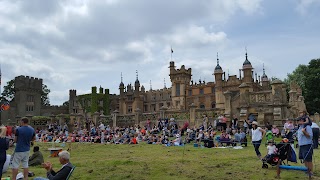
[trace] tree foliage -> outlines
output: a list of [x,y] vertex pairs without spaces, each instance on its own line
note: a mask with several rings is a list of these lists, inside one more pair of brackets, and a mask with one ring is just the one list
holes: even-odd
[[67,107],[69,107],[69,101],[65,101],[62,105],[62,106]]
[[50,93],[50,89],[48,89],[47,85],[43,84],[42,85],[42,86],[41,101],[42,105],[50,105],[50,101],[48,95]]
[[[1,94],[1,101],[6,101],[10,102],[14,99],[15,95],[15,90],[14,79],[12,80],[10,80],[4,88],[3,92]],[[42,105],[50,105],[50,101],[48,96],[50,92],[50,89],[48,89],[47,85],[43,84],[42,87],[41,97],[41,101]]]
[[305,77],[305,94],[304,94],[306,106],[307,106],[308,112],[312,113],[312,114],[316,112],[320,112],[320,66],[320,59],[314,59],[309,62],[308,70]]
[[305,103],[307,107],[307,111],[312,114],[316,112],[320,113],[320,90],[319,92],[320,86],[320,59],[312,59],[309,63],[308,65],[299,65],[293,72],[288,74],[286,79],[283,81],[289,86],[291,82],[295,82],[301,87],[302,91],[302,95],[303,95],[305,99]]
[[9,80],[11,81],[8,81],[6,86],[4,86],[4,89],[2,93],[1,94],[1,101],[7,101],[11,102],[14,97],[15,93],[14,84],[14,80]]

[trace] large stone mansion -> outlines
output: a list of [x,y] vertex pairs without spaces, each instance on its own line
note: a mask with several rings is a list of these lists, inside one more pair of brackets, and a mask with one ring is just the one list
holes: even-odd
[[226,75],[219,63],[218,57],[216,67],[212,71],[215,81],[207,82],[203,81],[195,82],[192,79],[192,69],[182,65],[179,69],[175,67],[175,63],[172,60],[169,65],[170,73],[171,87],[155,90],[151,89],[147,90],[141,85],[137,74],[134,85],[130,84],[125,86],[121,79],[119,86],[119,94],[109,94],[109,90],[100,87],[98,93],[96,87],[92,87],[92,92],[89,94],[77,95],[76,90],[70,90],[69,95],[69,107],[45,106],[41,106],[41,95],[42,79],[34,78],[26,76],[19,76],[15,78],[16,91],[16,95],[14,99],[11,103],[11,107],[9,111],[1,114],[3,121],[27,115],[34,116],[55,116],[59,114],[68,114],[75,119],[79,116],[84,120],[92,119],[94,115],[100,115],[104,116],[112,113],[116,113],[124,116],[137,113],[153,113],[165,110],[168,112],[189,112],[191,108],[197,109],[206,115],[206,111],[214,112],[215,115],[224,114],[229,119],[234,114],[243,119],[250,113],[255,114],[260,122],[273,122],[279,120],[279,122],[285,118],[298,116],[298,110],[306,110],[301,90],[297,85],[291,83],[289,94],[286,91],[286,86],[282,81],[278,80],[270,81],[263,67],[263,74],[261,77],[254,74],[252,65],[246,53],[242,67],[239,71],[239,76],[233,75]]

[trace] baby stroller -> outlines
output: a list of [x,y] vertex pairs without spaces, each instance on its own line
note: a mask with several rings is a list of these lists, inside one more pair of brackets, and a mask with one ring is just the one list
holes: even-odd
[[282,165],[286,159],[288,165],[288,161],[295,162],[297,162],[296,155],[294,150],[288,140],[289,139],[284,138],[281,142],[276,145],[276,152],[273,154],[269,156],[268,155],[264,158],[262,159],[263,165],[262,163],[262,168],[268,168],[268,164],[272,165],[270,166],[276,166],[280,160]]

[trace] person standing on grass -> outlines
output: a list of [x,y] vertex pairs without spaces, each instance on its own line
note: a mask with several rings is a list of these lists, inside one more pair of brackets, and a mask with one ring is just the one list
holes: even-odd
[[12,158],[10,163],[12,170],[12,179],[15,180],[18,173],[18,169],[20,165],[20,163],[22,164],[24,179],[28,179],[28,165],[30,146],[30,142],[35,140],[35,132],[33,128],[28,125],[29,120],[25,117],[23,117],[20,122],[21,126],[20,127],[16,129],[15,138],[16,146],[15,151]]
[[4,126],[0,126],[0,178],[2,178],[2,173],[4,165],[6,161],[7,156],[6,154],[6,150],[8,150],[9,146],[9,139],[6,138],[6,134],[7,128]]
[[312,146],[313,142],[313,134],[312,129],[310,125],[306,125],[306,121],[304,118],[300,118],[298,122],[299,126],[298,132],[298,136],[299,154],[299,159],[303,160],[305,165],[307,168],[308,169],[307,172],[309,176],[310,179],[313,174],[313,162],[312,164],[313,148]]
[[259,150],[259,148],[261,144],[262,138],[265,136],[266,132],[266,131],[259,127],[258,128],[258,123],[257,121],[253,121],[252,124],[252,130],[251,128],[252,134],[252,143],[254,147],[257,157],[261,160],[261,154]]
[[312,122],[311,129],[312,127],[313,137],[313,149],[318,149],[319,133],[319,126],[314,122]]

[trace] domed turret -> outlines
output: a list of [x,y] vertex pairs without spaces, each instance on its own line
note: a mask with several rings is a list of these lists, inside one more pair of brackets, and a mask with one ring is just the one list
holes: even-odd
[[121,97],[122,95],[123,97],[124,93],[125,86],[123,82],[122,71],[121,74],[121,82],[119,86],[120,94]]
[[243,64],[243,69],[249,68],[253,69],[252,68],[251,62],[248,60],[247,51],[245,55],[246,55],[246,58]]
[[123,79],[122,75],[122,71],[121,73],[121,82],[119,86],[119,88],[124,87]]
[[253,76],[252,68],[253,70],[251,63],[248,59],[248,56],[246,51],[245,55],[245,57],[246,55],[245,60],[243,64],[243,68],[242,69],[244,74],[243,81],[243,82],[248,83],[252,83],[254,81]]
[[138,79],[138,71],[136,69],[136,76],[135,87],[139,86],[140,88],[140,83]]
[[261,78],[263,78],[260,80],[265,81],[269,81],[269,80],[265,72],[264,63],[263,65],[263,74]]
[[222,75],[223,71],[222,68],[219,64],[218,52],[217,55],[217,64],[214,71],[214,74],[221,73]]

